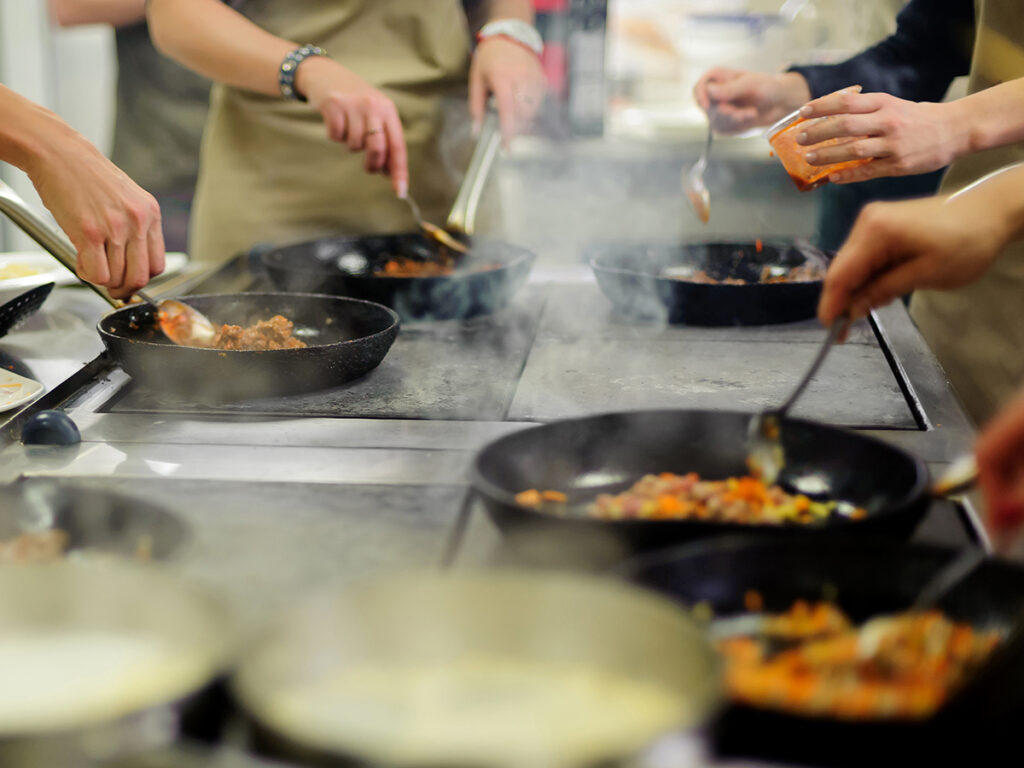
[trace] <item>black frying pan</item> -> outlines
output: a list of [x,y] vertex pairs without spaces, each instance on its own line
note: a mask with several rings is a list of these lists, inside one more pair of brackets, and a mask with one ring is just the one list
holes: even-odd
[[[836,591],[838,605],[857,623],[876,615],[906,610],[931,576],[957,554],[954,550],[889,542],[804,541],[748,538],[706,542],[637,558],[618,569],[625,577],[690,605],[706,601],[719,617],[744,613],[744,593],[751,588],[763,594],[766,611],[785,611],[796,599],[819,600],[825,589]],[[853,723],[825,717],[806,717],[734,704],[724,711],[715,728],[715,738],[720,751],[823,765],[890,765],[911,754],[917,759],[899,764],[922,765],[926,756],[939,765],[969,756],[973,765],[991,764],[979,759],[1017,729],[1024,713],[1024,653],[1016,636],[929,720],[920,723],[873,721]],[[951,618],[985,629],[1008,629],[1024,609],[1024,567],[989,559],[949,592],[939,605]]]
[[393,311],[372,302],[313,294],[254,293],[193,296],[181,298],[207,316],[215,324],[249,325],[281,313],[295,324],[295,335],[306,343],[308,348],[264,351],[229,351],[176,346],[165,337],[156,324],[154,306],[147,304],[129,305],[104,316],[97,328],[110,355],[135,379],[156,390],[211,400],[234,400],[308,392],[336,386],[365,375],[382,361],[398,333],[399,319]]
[[404,257],[420,261],[436,260],[440,246],[417,233],[392,235],[327,238],[274,249],[262,255],[262,263],[275,286],[286,291],[312,292],[366,299],[392,307],[405,320],[441,320],[462,319],[493,313],[503,308],[526,279],[535,256],[525,249],[495,240],[473,239],[470,254],[455,254],[455,270],[451,275],[428,277],[384,277],[374,274],[391,258]]
[[[602,492],[619,493],[647,473],[695,471],[709,480],[746,474],[748,413],[699,410],[662,410],[609,414],[567,420],[534,427],[499,438],[479,451],[473,467],[473,483],[498,526],[508,533],[531,528],[557,529],[580,541],[589,536],[599,539],[613,538],[634,549],[658,547],[702,537],[751,531],[754,526],[690,520],[602,520],[585,517],[573,504],[584,505]],[[821,424],[796,419],[784,421],[783,440],[787,461],[779,482],[788,489],[850,502],[868,510],[861,521],[835,515],[813,525],[757,526],[755,530],[780,534],[832,535],[865,534],[908,537],[928,508],[928,472],[922,461],[877,439]],[[529,489],[562,491],[569,496],[570,515],[564,518],[516,504],[514,494]],[[819,492],[811,492],[811,481]]]
[[[712,242],[689,244],[614,243],[591,247],[585,254],[603,292],[621,313],[639,318],[703,326],[758,325],[793,322],[814,318],[822,287],[822,280],[782,283],[759,283],[763,267],[791,268],[804,265],[808,258],[803,251],[790,244],[765,242],[759,252],[755,243]],[[707,284],[664,277],[665,268],[674,268],[676,274],[685,274],[685,269],[702,270],[715,279],[737,278],[745,280],[746,284]]]

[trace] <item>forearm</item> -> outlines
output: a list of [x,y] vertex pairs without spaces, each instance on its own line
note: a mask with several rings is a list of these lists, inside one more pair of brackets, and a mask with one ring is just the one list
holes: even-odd
[[272,35],[218,0],[150,0],[147,14],[154,43],[164,53],[189,68],[214,80],[247,90],[268,95],[279,95],[278,73],[280,65],[286,54],[298,47],[297,43]]
[[49,9],[52,18],[62,27],[103,23],[119,27],[137,23],[145,19],[145,0],[49,0]]
[[54,113],[26,99],[0,84],[0,160],[20,168],[31,176],[37,166],[48,158],[56,148],[69,140],[77,140],[79,135]]
[[847,86],[860,84],[865,92],[883,92],[913,101],[940,101],[954,77],[966,74],[969,68],[974,14],[973,0],[911,0],[898,16],[897,32],[876,45],[845,61],[834,65],[818,66],[798,66],[791,69],[805,77],[815,98]]
[[1024,141],[1024,77],[1003,83],[948,103],[945,107],[949,112],[953,126],[961,137],[959,156]]
[[950,203],[967,207],[974,212],[971,217],[992,231],[1002,245],[1024,238],[1024,163],[1004,168],[986,176],[957,193],[950,198]]

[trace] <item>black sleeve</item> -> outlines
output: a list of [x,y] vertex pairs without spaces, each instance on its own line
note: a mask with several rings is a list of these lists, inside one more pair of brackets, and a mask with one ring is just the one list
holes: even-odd
[[885,92],[907,100],[920,101],[941,101],[954,77],[968,74],[974,40],[974,0],[911,0],[898,15],[896,32],[876,45],[841,63],[821,66],[794,66],[789,69],[804,76],[814,98],[851,85],[860,84],[865,92]]

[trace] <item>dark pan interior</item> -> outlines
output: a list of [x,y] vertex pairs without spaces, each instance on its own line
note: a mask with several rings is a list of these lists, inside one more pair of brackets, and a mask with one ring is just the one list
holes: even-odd
[[[515,505],[513,494],[530,489],[565,491],[571,504],[584,504],[603,492],[620,492],[647,473],[672,472],[681,474],[693,471],[711,480],[746,474],[748,413],[694,410],[662,410],[601,415],[552,423],[510,434],[488,445],[476,456],[474,483],[500,525],[571,525],[580,530],[598,528],[617,533],[639,547],[662,546],[692,538],[751,530],[751,526],[694,521],[590,520],[574,513],[569,520]],[[816,497],[848,501],[868,510],[863,521],[834,516],[821,524],[809,526],[765,526],[757,530],[780,532],[846,532],[909,535],[926,508],[927,469],[916,458],[880,441],[840,429],[801,420],[786,420],[782,436],[788,462],[780,479],[782,486]]]
[[[889,541],[807,541],[754,538],[732,538],[655,553],[623,564],[617,571],[627,578],[690,605],[706,601],[718,617],[743,613],[744,592],[752,588],[763,594],[766,611],[785,611],[797,599],[817,600],[830,593],[855,622],[907,608],[932,575],[958,553],[950,549],[917,545],[902,545]],[[1024,662],[1019,640],[1014,639],[930,720],[923,723],[865,722],[853,723],[827,718],[811,718],[737,705],[726,708],[715,729],[719,749],[725,753],[751,755],[822,765],[863,765],[899,749],[918,754],[947,755],[961,748],[974,755],[1002,740],[1007,723],[1018,721],[1024,712]],[[953,618],[981,628],[1007,630],[1024,612],[1024,569],[1016,565],[989,559],[944,597],[939,607]]]
[[251,293],[183,297],[185,301],[209,317],[216,324],[229,323],[247,325],[280,313],[295,323],[295,335],[306,343],[308,348],[264,351],[227,351],[176,346],[163,336],[156,325],[154,308],[149,305],[128,306],[105,316],[99,323],[100,334],[111,356],[130,374],[146,386],[206,401],[235,400],[312,391],[339,385],[366,374],[380,363],[397,335],[399,323],[396,313],[378,304],[352,299],[311,294]]
[[[769,266],[789,269],[807,264],[808,257],[792,244],[765,242],[759,251],[755,242],[710,242],[705,243],[615,243],[592,246],[585,253],[601,289],[620,312],[629,316],[672,323],[713,326],[773,324],[805,320],[814,317],[822,286],[821,280],[783,283],[759,283],[762,268]],[[701,270],[717,280],[732,278],[749,281],[742,285],[707,284],[666,277],[662,274],[669,267]]]
[[406,320],[461,319],[492,313],[502,309],[525,281],[534,257],[528,250],[503,242],[479,238],[470,240],[471,252],[464,255],[454,254],[455,271],[449,275],[416,277],[386,277],[375,274],[390,258],[403,257],[419,261],[434,261],[443,247],[417,233],[373,236],[328,238],[277,248],[260,256],[264,267],[274,284],[282,290],[321,293],[367,299],[393,308]]

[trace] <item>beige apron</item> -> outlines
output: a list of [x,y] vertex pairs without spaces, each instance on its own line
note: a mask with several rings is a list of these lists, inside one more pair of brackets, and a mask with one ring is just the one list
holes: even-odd
[[[308,104],[217,85],[212,92],[210,114],[203,141],[190,240],[192,257],[204,262],[223,261],[258,244],[286,244],[328,235],[402,231],[414,229],[408,206],[395,198],[388,178],[363,171],[364,156],[328,139],[321,115]],[[398,107],[409,149],[411,191],[429,219],[442,220],[456,192],[454,169],[464,168],[464,160],[442,145],[455,134],[468,136],[465,97],[470,51],[466,21],[460,0],[245,0],[239,10],[269,32],[301,44],[313,43],[390,97]],[[446,124],[454,119],[463,123],[456,128]]]
[[[915,294],[911,306],[911,314],[934,351],[971,416],[981,425],[1024,383],[1024,242],[1018,242],[1006,249],[992,268],[975,284],[953,291],[922,291]],[[1024,77],[1024,3],[1019,0],[976,0],[978,25],[969,88],[972,93],[1012,79]],[[1024,144],[1016,144],[967,156],[952,165],[943,182],[942,192],[954,192],[997,169],[1024,160]]]

